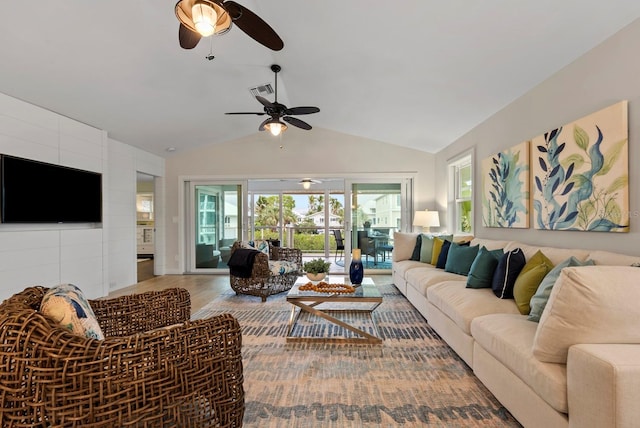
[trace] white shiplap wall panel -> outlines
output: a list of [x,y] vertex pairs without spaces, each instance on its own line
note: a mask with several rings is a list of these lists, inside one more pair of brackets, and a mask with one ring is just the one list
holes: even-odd
[[37,269],[32,269],[16,268],[4,271],[0,271],[0,283],[2,284],[0,291],[3,300],[31,286],[38,285],[49,287],[55,286],[59,283],[60,273],[60,265],[57,261],[56,263],[40,263]]
[[97,157],[91,156],[87,156],[83,154],[71,151],[60,150],[60,164],[65,166],[69,166],[75,168],[82,169],[95,172],[102,172],[102,159]]
[[101,130],[85,124],[63,116],[60,116],[59,123],[59,128],[61,136],[70,136],[94,144],[98,146],[102,146],[102,137],[103,131]]
[[114,140],[109,139],[108,145],[110,202],[108,211],[109,221],[109,286],[111,290],[134,284],[137,280],[136,227],[136,172],[135,153],[137,149]]
[[15,118],[29,123],[35,125],[52,130],[59,133],[59,121],[61,116],[57,114],[39,107],[5,95],[0,94],[0,114]]
[[14,137],[15,139],[24,143],[30,143],[57,149],[59,138],[59,133],[54,130],[16,119],[16,118],[0,114],[0,134],[9,137]]
[[61,271],[60,282],[65,283],[72,283],[78,285],[88,297],[93,298],[103,296],[106,292],[102,281],[103,265],[103,248],[102,243],[103,237],[103,233],[102,229],[81,229],[79,230],[61,230]]

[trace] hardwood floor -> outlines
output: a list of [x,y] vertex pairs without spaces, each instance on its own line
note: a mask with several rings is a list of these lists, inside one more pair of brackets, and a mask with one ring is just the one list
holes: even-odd
[[184,288],[188,290],[191,297],[192,313],[198,310],[213,300],[224,291],[230,289],[229,275],[164,275],[154,277],[125,288],[120,289],[110,293],[108,298],[131,294],[164,289],[169,288]]
[[[174,287],[187,289],[191,295],[192,313],[200,309],[225,291],[230,289],[229,275],[164,275],[154,277],[130,286],[112,292],[106,297],[109,298],[148,291],[160,290]],[[391,275],[366,275],[372,277],[375,283],[391,282]],[[260,299],[256,296],[256,303],[260,303]]]

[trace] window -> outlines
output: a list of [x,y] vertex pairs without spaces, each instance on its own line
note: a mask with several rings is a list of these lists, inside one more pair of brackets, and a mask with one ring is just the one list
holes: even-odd
[[449,205],[452,212],[452,219],[455,225],[454,233],[473,233],[473,183],[472,156],[470,153],[464,155],[449,163],[449,189],[450,201]]

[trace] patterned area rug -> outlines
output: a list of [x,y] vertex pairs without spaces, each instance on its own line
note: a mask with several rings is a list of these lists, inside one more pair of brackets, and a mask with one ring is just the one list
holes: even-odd
[[[265,304],[253,296],[237,296],[230,290],[193,315],[194,320],[229,311],[238,319],[242,327],[245,400],[244,427],[423,427],[516,427],[520,426],[473,374],[469,368],[438,336],[421,316],[392,284],[377,284],[383,295],[384,302],[373,313],[384,341],[382,345],[365,345],[330,343],[287,343],[285,338],[292,305],[286,302],[285,293],[269,297]],[[300,320],[299,334],[342,335],[342,329],[327,325],[326,321],[311,316]],[[362,328],[369,329],[366,317],[362,317]]]

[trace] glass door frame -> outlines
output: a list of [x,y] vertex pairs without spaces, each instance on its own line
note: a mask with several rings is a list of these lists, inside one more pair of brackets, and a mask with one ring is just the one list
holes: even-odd
[[[247,179],[228,179],[230,180],[212,178],[208,179],[199,178],[195,179],[183,178],[180,188],[181,192],[180,199],[185,202],[181,205],[181,211],[180,216],[183,220],[184,228],[181,228],[181,236],[179,237],[181,258],[180,265],[180,270],[187,274],[207,274],[211,273],[222,274],[228,274],[228,266],[216,268],[196,268],[196,222],[195,218],[196,203],[195,199],[197,186],[239,186],[240,190],[238,197],[239,208],[238,213],[240,217],[238,224],[240,228],[237,239],[240,240],[245,240],[247,235],[248,221],[247,217],[248,209],[246,205],[247,197]],[[223,202],[219,202],[218,210]]]
[[[348,267],[351,261],[351,253],[353,237],[353,216],[352,207],[354,184],[400,184],[400,190],[401,222],[399,230],[405,232],[411,228],[411,223],[413,210],[414,190],[414,176],[400,173],[398,174],[389,174],[384,177],[360,178],[345,178],[345,219],[344,223],[345,231],[345,250],[344,254],[345,262],[345,272],[348,272]],[[382,272],[372,269],[365,269],[365,274],[373,274]]]

